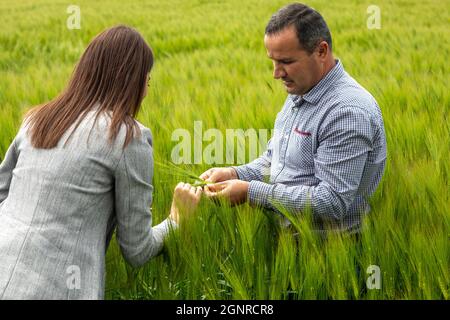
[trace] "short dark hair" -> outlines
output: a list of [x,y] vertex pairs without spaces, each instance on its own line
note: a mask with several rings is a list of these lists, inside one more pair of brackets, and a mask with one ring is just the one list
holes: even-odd
[[331,51],[332,47],[332,40],[330,31],[323,17],[315,10],[301,3],[292,3],[282,8],[273,15],[267,25],[265,30],[265,34],[268,35],[279,33],[287,27],[294,25],[296,30],[297,36],[301,47],[309,53],[312,53],[317,46],[322,41],[326,41],[328,44]]

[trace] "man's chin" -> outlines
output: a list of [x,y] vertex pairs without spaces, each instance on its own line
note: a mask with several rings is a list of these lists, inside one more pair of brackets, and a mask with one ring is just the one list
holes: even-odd
[[288,93],[292,95],[299,95],[298,90],[295,89],[297,88],[293,88],[285,87],[287,93]]
[[305,94],[301,89],[295,86],[289,86],[291,87],[285,86],[285,89],[288,94],[302,96],[304,94]]

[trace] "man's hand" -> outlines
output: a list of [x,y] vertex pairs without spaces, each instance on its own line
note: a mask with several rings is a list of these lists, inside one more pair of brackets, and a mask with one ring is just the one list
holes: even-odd
[[211,199],[224,198],[229,200],[232,205],[241,204],[247,200],[247,195],[249,186],[249,182],[244,181],[235,179],[213,184],[211,184],[204,187],[204,191],[206,196]]
[[173,198],[170,215],[169,217],[177,223],[179,223],[181,217],[185,218],[191,216],[198,206],[200,199],[201,199],[202,189],[201,187],[194,187],[187,183],[180,182],[175,188]]
[[236,179],[238,178],[237,173],[234,168],[230,167],[226,167],[224,168],[212,168],[206,171],[202,174],[200,176],[201,179],[206,181],[209,182],[215,183],[229,180]]

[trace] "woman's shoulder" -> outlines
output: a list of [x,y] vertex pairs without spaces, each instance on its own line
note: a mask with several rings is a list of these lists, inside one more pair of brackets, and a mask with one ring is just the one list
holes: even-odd
[[137,123],[140,133],[143,139],[148,142],[152,145],[153,139],[152,133],[150,129],[137,120],[134,121]]
[[[111,125],[112,115],[106,112],[102,112],[98,114],[93,113],[91,118],[95,121],[95,125],[96,131],[104,134],[109,132]],[[134,132],[134,136],[133,141],[140,140],[148,141],[152,142],[152,133],[150,129],[137,120],[133,119],[134,125],[135,125]],[[126,138],[128,126],[124,122],[120,127],[116,139],[117,144],[123,144]],[[92,121],[86,121],[88,126]]]

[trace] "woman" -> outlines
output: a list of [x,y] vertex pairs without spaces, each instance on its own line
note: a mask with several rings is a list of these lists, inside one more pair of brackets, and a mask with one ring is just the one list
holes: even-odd
[[113,231],[117,228],[116,237],[126,260],[133,266],[140,266],[159,253],[169,229],[178,225],[179,215],[188,215],[196,209],[202,190],[181,182],[175,189],[170,216],[153,228],[151,215],[153,162],[151,131],[135,120],[142,101],[146,94],[149,74],[153,64],[153,52],[138,32],[126,26],[118,26],[102,32],[91,42],[81,58],[66,89],[54,100],[31,110],[10,147],[0,168],[0,299],[102,299],[104,295],[105,253]]

